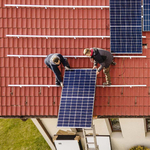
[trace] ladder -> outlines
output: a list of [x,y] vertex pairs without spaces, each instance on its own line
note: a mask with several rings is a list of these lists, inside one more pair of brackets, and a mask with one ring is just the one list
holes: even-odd
[[[85,150],[99,150],[96,139],[96,134],[95,127],[93,124],[91,128],[88,128],[84,129],[86,128],[82,129],[83,131],[84,140],[85,146]],[[94,135],[90,135],[93,137],[93,142],[89,142],[87,141],[87,137],[90,137],[86,135],[86,131],[88,130],[91,130],[93,134]],[[89,145],[93,145],[96,147],[94,148],[89,148]]]

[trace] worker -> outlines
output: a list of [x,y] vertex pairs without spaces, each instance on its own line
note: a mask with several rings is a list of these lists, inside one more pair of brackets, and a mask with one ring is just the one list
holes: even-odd
[[62,83],[61,73],[59,69],[58,70],[58,66],[62,63],[66,70],[69,70],[70,66],[66,58],[64,58],[61,54],[55,53],[54,54],[50,54],[45,58],[44,62],[47,66],[48,67],[53,71],[56,77],[55,83],[57,84],[55,85],[61,85],[59,86],[63,87],[63,81]]
[[98,62],[100,65],[100,66],[97,70],[97,74],[96,72],[97,76],[102,69],[103,69],[103,72],[105,75],[106,82],[102,84],[105,85],[111,85],[111,80],[109,70],[110,72],[110,64],[115,65],[117,64],[114,62],[113,61],[113,55],[109,52],[105,50],[98,48],[86,48],[83,53],[84,55],[92,57],[91,58],[93,62],[94,59],[94,64],[93,69],[98,68],[96,67]]

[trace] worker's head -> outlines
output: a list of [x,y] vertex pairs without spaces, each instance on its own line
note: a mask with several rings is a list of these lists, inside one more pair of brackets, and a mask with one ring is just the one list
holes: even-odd
[[85,48],[83,52],[83,54],[87,56],[91,56],[91,50],[89,48]]
[[55,57],[54,56],[53,61],[56,65],[59,65],[60,64],[60,60],[59,57]]

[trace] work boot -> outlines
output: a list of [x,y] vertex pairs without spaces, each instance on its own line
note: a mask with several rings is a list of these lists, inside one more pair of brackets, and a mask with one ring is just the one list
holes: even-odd
[[116,63],[117,62],[112,61],[111,64],[112,65],[114,65],[115,67]]
[[59,86],[60,86],[60,83],[58,79],[56,77],[55,80],[55,84]]
[[56,79],[55,84],[59,86],[60,86],[60,82]]
[[105,75],[106,82],[102,84],[105,85],[111,85],[111,80],[109,70],[110,72],[110,67],[106,68],[104,66],[103,71],[103,72]]
[[104,82],[103,85],[111,85],[111,81],[110,83]]

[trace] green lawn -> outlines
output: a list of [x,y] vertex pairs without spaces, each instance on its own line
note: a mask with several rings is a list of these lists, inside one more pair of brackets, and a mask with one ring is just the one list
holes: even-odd
[[19,119],[0,119],[0,150],[50,150],[49,146],[48,145],[36,127],[33,122],[29,119],[26,121],[25,122]]

